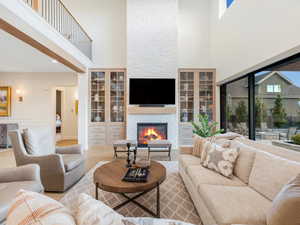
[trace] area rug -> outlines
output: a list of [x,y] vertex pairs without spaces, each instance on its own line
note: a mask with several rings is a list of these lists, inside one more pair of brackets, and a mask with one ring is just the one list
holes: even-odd
[[[160,187],[161,199],[161,218],[174,219],[194,224],[201,225],[201,221],[190,197],[178,172],[178,162],[172,161],[174,162],[159,162],[167,168],[167,178]],[[76,207],[75,209],[77,198],[80,193],[85,193],[95,197],[95,186],[93,182],[93,174],[96,168],[97,168],[107,162],[100,162],[92,169],[70,190],[67,193],[60,201],[75,213]],[[112,208],[126,200],[123,196],[116,194],[103,191],[99,189],[99,199]],[[128,217],[149,217],[150,215],[131,202],[130,203],[117,211],[122,215]],[[136,199],[143,205],[154,211],[156,210],[156,189]]]

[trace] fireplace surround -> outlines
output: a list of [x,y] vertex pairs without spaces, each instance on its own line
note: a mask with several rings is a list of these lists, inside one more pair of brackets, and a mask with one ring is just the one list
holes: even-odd
[[168,138],[168,124],[166,123],[137,123],[137,135],[138,147],[147,147],[147,142],[150,140],[167,140]]

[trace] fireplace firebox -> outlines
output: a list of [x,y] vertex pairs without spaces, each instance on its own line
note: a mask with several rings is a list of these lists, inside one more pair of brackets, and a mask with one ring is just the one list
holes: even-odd
[[147,144],[149,140],[165,140],[169,137],[167,137],[168,124],[166,123],[138,123],[137,126],[137,133],[138,147],[147,147]]

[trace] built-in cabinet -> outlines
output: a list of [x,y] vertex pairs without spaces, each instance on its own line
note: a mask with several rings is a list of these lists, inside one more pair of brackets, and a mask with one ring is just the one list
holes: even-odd
[[191,121],[197,121],[197,115],[201,113],[208,115],[211,120],[216,120],[215,99],[215,70],[211,69],[180,69],[179,74],[178,81],[179,85],[179,104],[179,144],[181,145],[192,144],[192,130]]
[[90,71],[89,76],[90,101],[89,103],[90,107],[89,128],[89,145],[93,146],[96,145],[107,145],[112,144],[114,140],[123,139],[125,138],[126,122],[125,120],[126,116],[126,69],[100,69]]

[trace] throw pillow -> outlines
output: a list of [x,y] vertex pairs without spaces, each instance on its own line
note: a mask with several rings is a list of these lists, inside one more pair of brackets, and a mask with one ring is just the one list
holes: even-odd
[[56,150],[55,147],[55,140],[51,128],[46,126],[41,126],[43,127],[36,127],[28,129],[24,129],[23,132],[23,138],[26,149],[28,153],[28,154],[35,155],[45,155],[54,154]]
[[231,178],[233,177],[233,172],[234,166],[239,154],[239,150],[237,149],[222,148],[222,147],[215,144],[212,144],[207,152],[207,155],[205,160],[203,164],[202,165],[207,168],[215,171],[226,177]]
[[70,211],[66,208],[60,203],[44,195],[33,192],[22,190],[20,190],[15,198],[12,203],[8,213],[7,218],[6,225],[51,225],[56,224],[73,225],[77,225]]
[[299,225],[300,223],[300,174],[293,179],[288,183],[282,189],[277,195],[273,201],[272,207],[267,215],[267,224],[270,225]]
[[194,144],[193,145],[193,150],[192,155],[196,156],[197,157],[201,157],[201,153],[203,149],[203,146],[206,140],[204,139],[206,138],[203,138],[197,135],[195,135],[193,139]]
[[203,149],[201,153],[200,162],[201,166],[205,161],[207,156],[207,153],[209,150],[214,144],[209,141],[206,141],[203,146]]
[[78,201],[78,204],[76,217],[77,221],[77,225],[121,225],[124,217],[119,214],[109,207],[103,203],[85,194],[80,194]]
[[224,148],[229,148],[231,144],[232,141],[227,139],[217,139],[213,142],[219,145]]

